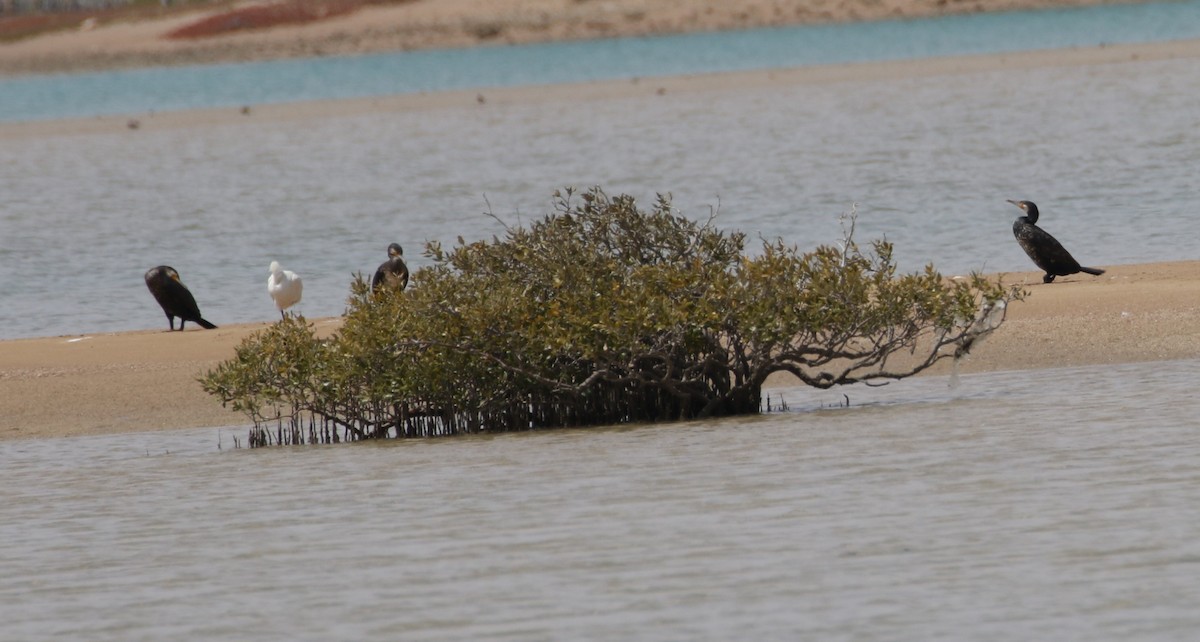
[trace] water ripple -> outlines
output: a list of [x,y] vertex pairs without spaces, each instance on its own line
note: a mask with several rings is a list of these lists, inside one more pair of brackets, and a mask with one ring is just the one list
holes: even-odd
[[796,411],[721,421],[321,447],[229,451],[230,430],[0,443],[0,566],[0,617],[12,639],[413,639],[706,639],[802,637],[876,639],[1033,639],[1050,630],[1089,640],[1184,639],[1196,628],[1194,571],[1200,474],[1191,426],[1199,408],[1190,392],[1200,361],[963,376],[955,388],[943,377],[908,380],[883,388],[853,387],[850,408],[817,410],[837,392],[782,390]]

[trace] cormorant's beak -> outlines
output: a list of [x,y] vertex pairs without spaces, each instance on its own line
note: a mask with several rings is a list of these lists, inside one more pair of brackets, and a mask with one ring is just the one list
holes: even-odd
[[1008,202],[1016,206],[1020,207],[1020,206],[1019,202],[1011,199],[1006,199],[1007,201]]

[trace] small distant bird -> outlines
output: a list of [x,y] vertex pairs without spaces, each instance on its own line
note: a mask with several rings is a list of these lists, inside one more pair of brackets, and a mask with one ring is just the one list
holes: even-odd
[[144,278],[148,288],[168,318],[170,331],[174,330],[174,317],[180,317],[179,331],[183,330],[185,321],[191,321],[206,329],[216,329],[215,325],[202,318],[197,303],[188,289],[180,280],[178,272],[172,267],[163,265],[152,268],[146,272]]
[[303,285],[300,277],[294,272],[282,269],[277,261],[272,261],[269,268],[270,274],[267,283],[267,289],[275,304],[281,314],[281,318],[286,318],[284,310],[298,303],[301,299]]
[[1036,225],[1039,217],[1038,207],[1031,201],[1017,201],[1007,200],[1024,211],[1026,215],[1017,218],[1013,225],[1013,233],[1020,246],[1039,268],[1047,273],[1043,277],[1044,284],[1053,282],[1056,276],[1065,276],[1082,272],[1093,275],[1100,275],[1104,273],[1103,269],[1082,267],[1062,245],[1051,235]]
[[397,243],[391,243],[387,249],[388,259],[379,266],[372,280],[372,290],[378,290],[382,285],[402,292],[406,287],[409,280],[409,271],[405,262],[402,257],[402,247]]

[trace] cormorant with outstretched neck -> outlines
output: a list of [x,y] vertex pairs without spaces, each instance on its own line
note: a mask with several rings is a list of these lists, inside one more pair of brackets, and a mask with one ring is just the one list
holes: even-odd
[[197,303],[187,287],[182,283],[176,269],[164,265],[155,267],[147,271],[144,278],[148,288],[167,316],[170,330],[174,330],[174,317],[180,317],[179,331],[183,330],[185,321],[191,321],[207,329],[215,329],[216,326],[202,318]]
[[1093,275],[1102,275],[1105,270],[1081,266],[1063,246],[1051,235],[1036,225],[1039,217],[1038,207],[1031,201],[1016,201],[1010,199],[1009,202],[1015,205],[1025,212],[1025,216],[1018,217],[1013,225],[1013,234],[1022,248],[1038,267],[1046,273],[1043,278],[1044,283],[1052,283],[1056,276],[1064,276],[1082,272]]
[[372,290],[377,290],[384,285],[402,292],[409,282],[409,271],[405,262],[402,257],[402,247],[397,243],[392,243],[387,247],[388,260],[379,266],[372,280]]

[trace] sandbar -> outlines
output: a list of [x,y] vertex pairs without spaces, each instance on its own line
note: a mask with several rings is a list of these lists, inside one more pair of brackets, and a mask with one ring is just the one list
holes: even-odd
[[[247,336],[267,326],[263,323],[224,326],[215,330],[143,331],[0,341],[0,439],[93,435],[172,429],[248,425],[248,418],[227,409],[201,389],[197,378],[234,354],[235,347]],[[1052,368],[1200,358],[1200,261],[1106,266],[1107,273],[1099,277],[1074,275],[1045,286],[1036,272],[1003,274],[1004,283],[1026,283],[1029,298],[1011,305],[1005,323],[958,365],[961,373]],[[334,332],[340,323],[339,318],[312,319],[319,333]],[[790,385],[784,377],[770,380],[771,386]],[[933,373],[949,373],[948,361]]]
[[1200,59],[1200,39],[981,55],[952,56],[923,59],[822,65],[777,69],[599,81],[456,91],[429,92],[373,97],[186,110],[141,114],[127,114],[68,119],[0,122],[0,141],[9,140],[122,132],[136,119],[139,131],[237,125],[258,122],[276,123],[446,109],[478,109],[486,105],[571,103],[668,94],[701,96],[705,93],[845,82],[868,82],[900,78],[916,78],[1046,68],[1138,63],[1163,60]]

